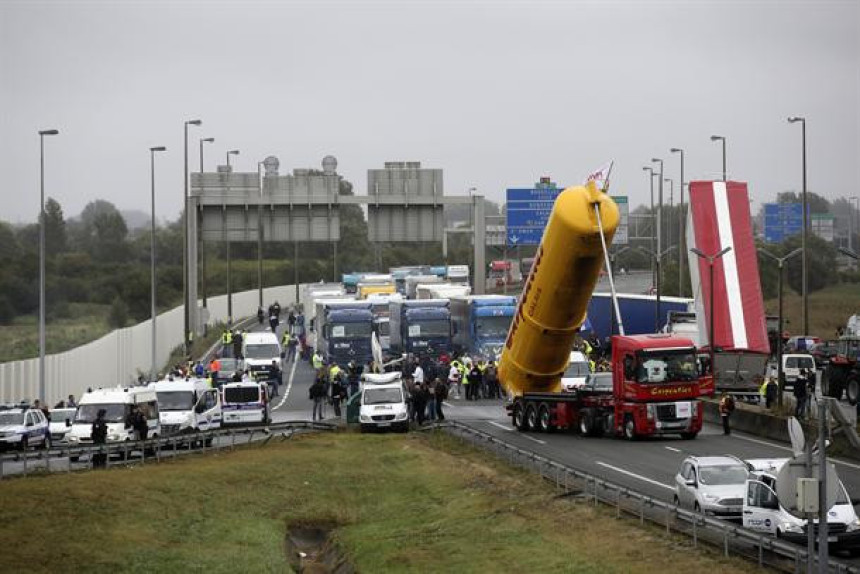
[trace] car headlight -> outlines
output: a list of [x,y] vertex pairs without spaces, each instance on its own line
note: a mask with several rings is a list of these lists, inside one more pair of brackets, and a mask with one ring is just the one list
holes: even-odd
[[73,436],[68,437],[68,440],[73,443],[75,443],[79,442],[79,437],[73,435]]
[[719,496],[718,496],[711,494],[706,494],[702,497],[708,502],[714,503],[719,500]]
[[848,523],[847,526],[847,531],[850,532],[860,529],[860,519],[856,518],[855,519]]
[[784,532],[798,533],[802,533],[803,529],[801,525],[796,523],[789,522],[785,522],[780,525],[780,530]]
[[366,415],[360,415],[360,421],[363,422],[371,422],[371,417]]
[[399,420],[405,420],[407,417],[407,413],[404,412],[397,415],[396,414],[395,420],[401,421]]

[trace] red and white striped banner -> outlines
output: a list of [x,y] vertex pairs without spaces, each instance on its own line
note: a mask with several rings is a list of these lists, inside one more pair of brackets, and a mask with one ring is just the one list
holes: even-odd
[[[688,217],[687,239],[689,248],[695,247],[707,255],[713,255],[728,247],[732,248],[714,263],[714,338],[716,346],[728,350],[745,350],[768,353],[769,346],[759,272],[750,214],[747,187],[745,182],[699,181],[689,184],[690,210]],[[707,260],[690,252],[689,257],[693,291],[695,296],[700,342],[703,346],[708,341],[710,324],[710,268]]]

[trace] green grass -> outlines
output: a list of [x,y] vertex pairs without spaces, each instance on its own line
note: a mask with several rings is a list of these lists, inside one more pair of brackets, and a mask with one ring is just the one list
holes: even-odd
[[[844,328],[849,317],[856,313],[860,313],[860,284],[854,283],[843,283],[814,292],[809,295],[809,319],[810,335],[815,335],[825,339],[835,338],[836,328],[840,326]],[[785,330],[792,334],[801,334],[802,324],[802,301],[800,296],[789,289],[785,289],[783,307],[784,312]],[[768,315],[778,315],[778,299],[774,298],[765,301],[765,307]]]
[[[111,331],[107,321],[109,305],[70,303],[65,311],[68,316],[46,322],[46,353],[50,354],[62,352],[99,338]],[[0,347],[0,362],[14,361],[38,356],[38,315],[17,316],[11,325],[0,326],[0,340],[5,341]]]
[[332,542],[345,553],[360,572],[565,572],[754,571],[751,565],[691,546],[676,536],[667,537],[659,527],[640,527],[637,520],[615,520],[611,510],[555,498],[555,492],[533,475],[509,467],[445,435],[364,435],[346,433],[298,436],[287,442],[150,465],[78,474],[34,477],[0,482],[0,518],[1,571],[176,572],[288,572],[284,539],[289,526],[334,525]]

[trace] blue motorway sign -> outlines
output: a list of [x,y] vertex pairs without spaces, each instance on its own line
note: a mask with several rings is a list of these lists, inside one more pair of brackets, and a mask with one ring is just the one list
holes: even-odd
[[508,246],[525,245],[539,245],[554,203],[563,188],[549,188],[525,189],[508,189],[506,196],[506,220],[507,242]]
[[766,242],[775,243],[779,243],[791,236],[801,233],[803,224],[803,217],[802,204],[798,203],[770,203],[764,205],[764,237]]

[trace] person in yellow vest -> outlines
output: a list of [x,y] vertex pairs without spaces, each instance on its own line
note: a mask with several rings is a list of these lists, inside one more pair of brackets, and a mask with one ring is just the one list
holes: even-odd
[[323,367],[323,359],[319,351],[314,351],[312,358],[312,364],[314,371],[320,371]]
[[229,330],[227,329],[222,329],[221,341],[223,345],[230,345],[232,342],[232,336]]

